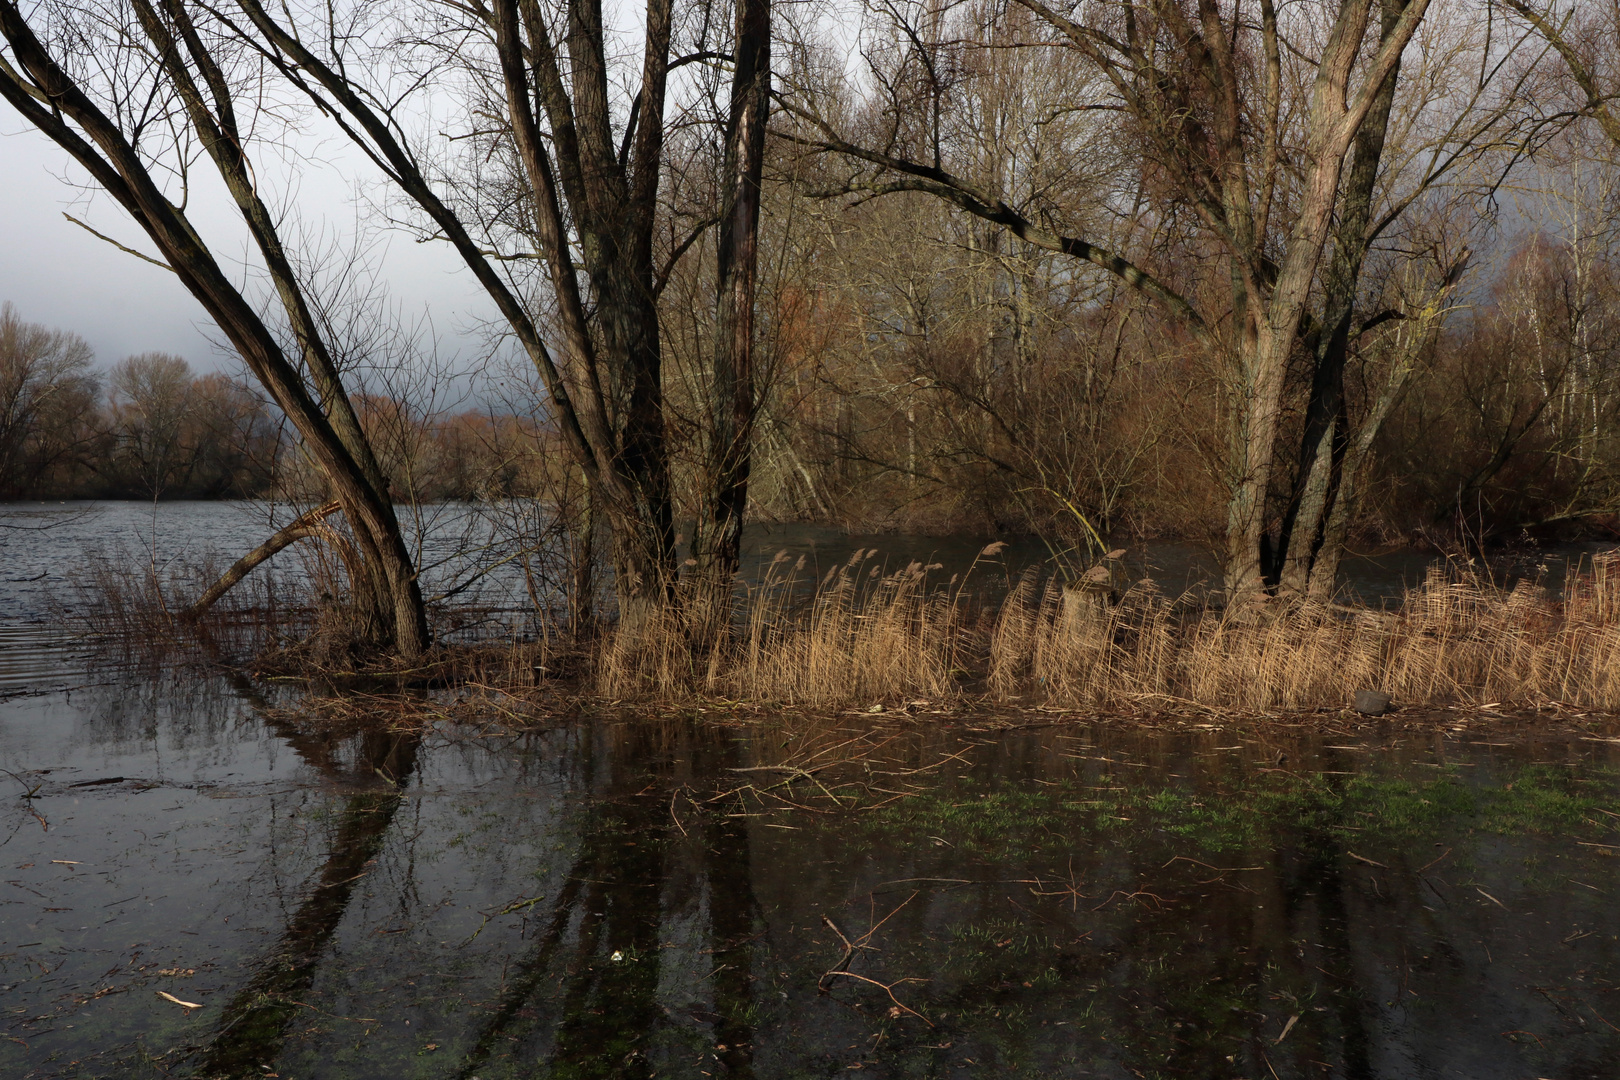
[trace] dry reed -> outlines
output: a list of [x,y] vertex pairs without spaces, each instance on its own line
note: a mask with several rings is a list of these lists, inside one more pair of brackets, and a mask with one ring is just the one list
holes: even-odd
[[[611,699],[669,701],[697,697],[822,707],[981,697],[992,702],[1035,702],[1091,710],[1139,709],[1163,704],[1274,711],[1345,707],[1357,689],[1386,690],[1402,705],[1558,702],[1585,708],[1620,709],[1620,552],[1596,556],[1556,596],[1528,581],[1504,588],[1467,565],[1437,567],[1393,609],[1271,601],[1228,611],[1171,599],[1143,580],[1115,600],[1099,580],[1075,585],[1028,575],[995,604],[968,595],[966,576],[936,583],[920,562],[886,573],[871,551],[862,551],[813,582],[780,556],[760,584],[719,605],[696,594],[645,624],[585,642],[486,639],[441,648],[410,671],[431,683],[543,684]],[[292,597],[266,579],[240,590],[195,628],[180,627],[173,597],[194,595],[206,568],[159,568],[131,559],[90,559],[78,586],[80,627],[152,649],[195,643],[200,632],[214,658],[277,655],[312,672],[350,667],[344,648],[322,645],[354,635],[322,590],[337,585],[334,568],[315,566]],[[486,611],[468,626],[494,626]]]
[[[662,619],[634,630],[620,629],[601,656],[598,671],[599,691],[615,698],[690,692],[722,697],[820,706],[889,700],[899,697],[942,697],[955,692],[959,650],[965,643],[963,590],[954,578],[945,588],[930,588],[928,576],[936,567],[913,562],[897,572],[885,573],[869,551],[858,551],[806,590],[799,576],[804,560],[789,568],[783,555],[773,562],[761,585],[734,599],[733,610],[717,613],[705,610],[703,597],[693,598]],[[692,626],[730,627],[718,645],[693,647]]]
[[1078,709],[1134,709],[1162,704],[1274,711],[1345,707],[1357,689],[1383,689],[1404,705],[1558,702],[1601,710],[1620,707],[1620,554],[1598,556],[1556,596],[1527,581],[1505,589],[1466,566],[1437,567],[1393,609],[1272,601],[1229,611],[1176,601],[1141,581],[1115,602],[1102,587],[1027,576],[1002,600],[993,618],[968,603],[958,582],[932,589],[920,563],[884,575],[863,552],[822,578],[806,598],[790,571],[737,599],[730,639],[716,648],[693,648],[690,609],[635,632],[621,631],[597,659],[597,690],[613,698],[674,698],[691,695],[821,706],[857,705],[922,697],[938,700],[981,693],[991,701],[1039,701]]
[[1382,689],[1406,705],[1505,702],[1526,704],[1556,702],[1595,708],[1620,708],[1620,555],[1595,557],[1586,572],[1572,574],[1561,598],[1525,581],[1505,590],[1467,567],[1435,567],[1394,611],[1307,603],[1256,605],[1234,611],[1187,608],[1171,603],[1148,583],[1135,586],[1117,605],[1102,605],[1052,582],[1037,598],[1028,585],[1008,597],[991,646],[991,692],[1004,696],[1031,687],[1055,703],[1102,709],[1156,700],[1255,710],[1287,710],[1345,706],[1356,689]]

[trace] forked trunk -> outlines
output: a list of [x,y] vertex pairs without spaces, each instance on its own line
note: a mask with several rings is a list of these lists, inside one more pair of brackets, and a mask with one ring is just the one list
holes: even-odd
[[[1398,60],[1380,87],[1356,138],[1331,261],[1326,277],[1323,325],[1316,338],[1311,396],[1307,404],[1299,467],[1276,547],[1279,564],[1272,573],[1280,592],[1296,595],[1324,592],[1315,569],[1320,560],[1329,576],[1324,589],[1330,595],[1341,552],[1324,550],[1331,544],[1343,545],[1345,533],[1335,535],[1327,529],[1330,514],[1339,506],[1345,450],[1351,435],[1344,398],[1344,382],[1362,267],[1372,240],[1372,204],[1400,71]],[[1409,0],[1382,0],[1381,39],[1386,40],[1398,24]]]
[[1349,82],[1366,26],[1368,7],[1346,0],[1330,33],[1314,82],[1308,120],[1310,167],[1299,188],[1295,220],[1278,263],[1262,302],[1257,295],[1249,303],[1264,305],[1254,316],[1258,329],[1252,347],[1244,347],[1240,358],[1241,396],[1228,509],[1225,584],[1229,603],[1240,603],[1265,591],[1265,553],[1268,498],[1271,492],[1285,375],[1331,226],[1346,155],[1428,5],[1428,0],[1406,0],[1392,24],[1387,22],[1375,59],[1365,67],[1366,81],[1350,101]]
[[737,0],[735,50],[717,245],[716,311],[710,389],[709,469],[700,518],[693,538],[696,614],[706,624],[696,629],[704,641],[725,630],[735,576],[740,564],[741,535],[747,504],[756,402],[754,350],[754,314],[762,168],[770,100],[770,0]]

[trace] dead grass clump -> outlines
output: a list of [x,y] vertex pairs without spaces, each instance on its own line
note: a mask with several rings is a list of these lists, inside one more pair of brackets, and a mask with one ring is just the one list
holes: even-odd
[[779,589],[775,600],[765,595],[749,606],[745,637],[725,680],[734,697],[772,699],[814,705],[883,700],[896,696],[939,697],[952,692],[962,614],[956,589],[930,590],[927,579],[932,567],[914,561],[897,573],[883,574],[878,566],[864,567],[860,554],[821,579],[804,615],[796,617]]
[[1261,605],[1225,611],[1173,604],[1145,582],[1113,606],[1053,582],[1040,591],[1028,581],[1010,595],[992,636],[990,670],[992,691],[1003,697],[1031,685],[1054,702],[1084,707],[1121,707],[1152,699],[1255,710],[1285,710],[1344,706],[1356,688],[1380,688],[1407,704],[1463,702],[1561,703],[1610,709],[1620,703],[1620,555],[1595,558],[1588,572],[1573,575],[1559,598],[1526,581],[1506,590],[1467,567],[1434,568],[1394,611],[1301,603]]
[[280,579],[262,575],[243,583],[196,624],[182,617],[186,602],[218,577],[218,567],[208,560],[197,562],[178,560],[162,563],[121,550],[89,552],[68,576],[66,593],[56,596],[56,617],[65,627],[101,644],[104,658],[123,662],[181,660],[203,653],[242,657],[257,655],[298,632],[306,632],[311,620]]
[[[716,614],[701,608],[705,601],[697,597],[639,627],[621,627],[601,653],[597,674],[598,691],[614,699],[692,694],[818,706],[891,700],[899,696],[936,698],[954,693],[964,625],[961,587],[955,579],[943,588],[931,588],[928,576],[936,567],[914,562],[891,574],[872,562],[875,551],[859,551],[846,563],[830,571],[808,589],[798,576],[803,562],[789,568],[780,556],[760,586],[735,599],[732,610]],[[718,642],[690,632],[693,626],[729,626]]]

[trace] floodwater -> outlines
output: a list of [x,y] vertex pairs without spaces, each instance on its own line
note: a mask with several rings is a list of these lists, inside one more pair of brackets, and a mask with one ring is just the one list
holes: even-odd
[[0,1075],[373,1077],[932,1076],[1393,1077],[1612,1077],[1620,1060],[1620,753],[1608,734],[1545,737],[1488,724],[1426,736],[1206,730],[1131,732],[1096,723],[1007,732],[929,712],[798,725],[723,712],[652,719],[603,716],[523,734],[489,721],[408,734],[342,734],[303,722],[247,684],[127,681],[15,699],[0,709],[0,761],[8,774],[0,862]]
[[[256,501],[203,502],[0,503],[0,625],[44,624],[56,606],[73,606],[75,573],[82,577],[84,552],[161,570],[184,564],[224,568],[292,517],[287,508]],[[934,567],[935,578],[942,582],[955,575],[996,586],[1051,558],[1053,552],[1037,538],[1008,536],[993,555],[982,555],[992,538],[849,533],[831,526],[790,523],[750,525],[744,532],[742,578],[750,585],[802,563],[799,574],[809,582],[861,552],[874,564],[894,571],[915,560]],[[457,602],[514,610],[531,606],[521,559],[525,529],[534,530],[540,517],[530,505],[439,503],[401,510],[402,527],[421,572],[423,594],[430,599],[452,593]],[[1374,604],[1398,601],[1406,589],[1417,586],[1437,560],[1432,552],[1406,548],[1371,554],[1349,553],[1343,563],[1342,588],[1348,598]],[[1211,553],[1191,543],[1151,542],[1125,546],[1124,571],[1131,580],[1149,577],[1169,596],[1212,588],[1221,576]],[[1498,556],[1491,571],[1502,581],[1532,576],[1556,592],[1570,567],[1618,545],[1608,541],[1552,545]],[[255,571],[255,576],[297,576],[302,572],[297,544]]]
[[421,730],[322,722],[296,690],[216,676],[154,675],[105,665],[77,645],[18,624],[1,643],[43,641],[13,670],[0,722],[0,1077],[562,1078],[743,1077],[1610,1078],[1620,1071],[1620,731],[1597,717],[1546,725],[1467,713],[1423,733],[1392,725],[1133,728],[1098,720],[1019,726],[930,704],[817,719],[719,707],[651,718],[609,711],[516,731],[498,699]]

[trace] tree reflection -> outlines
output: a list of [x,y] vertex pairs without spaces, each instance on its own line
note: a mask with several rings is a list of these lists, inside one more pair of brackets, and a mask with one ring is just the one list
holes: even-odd
[[692,731],[619,731],[616,745],[596,748],[586,759],[581,785],[592,791],[575,860],[529,955],[509,969],[505,986],[456,1074],[462,1078],[483,1075],[504,1058],[509,1074],[589,1078],[633,1078],[651,1075],[654,1034],[671,1020],[657,997],[666,948],[699,902],[706,901],[708,946],[698,953],[713,969],[706,981],[713,995],[712,1037],[724,1076],[752,1077],[753,955],[757,909],[753,896],[746,823],[716,814],[679,837],[667,806],[679,773],[712,775],[737,753],[728,740],[694,739]]
[[402,789],[415,771],[420,737],[414,733],[370,732],[359,738],[354,771],[346,777],[326,739],[301,737],[292,743],[304,759],[332,778],[367,784],[349,795],[336,821],[329,849],[316,884],[291,917],[277,943],[254,964],[255,974],[227,1003],[213,1039],[198,1054],[197,1074],[212,1077],[260,1076],[271,1069],[279,1054],[287,1032],[348,907],[354,891],[382,850],[391,824],[402,802]]
[[[577,852],[545,926],[528,956],[508,969],[507,982],[456,1075],[469,1078],[486,1065],[523,1054],[541,1054],[536,1035],[551,1034],[545,1067],[548,1075],[563,1077],[638,1077],[648,1075],[647,1040],[658,1016],[656,998],[661,952],[659,945],[664,846],[669,823],[658,800],[637,795],[636,788],[648,786],[642,775],[624,765],[639,756],[620,747],[604,755],[592,740],[582,750],[580,784],[591,792]],[[554,1008],[548,999],[551,985],[562,983]]]

